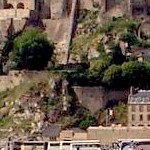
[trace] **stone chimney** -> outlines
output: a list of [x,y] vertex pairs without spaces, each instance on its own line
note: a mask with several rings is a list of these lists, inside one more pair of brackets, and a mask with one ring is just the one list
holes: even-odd
[[130,96],[135,94],[136,92],[137,94],[137,89],[135,89],[132,85],[130,88],[130,95],[129,93]]

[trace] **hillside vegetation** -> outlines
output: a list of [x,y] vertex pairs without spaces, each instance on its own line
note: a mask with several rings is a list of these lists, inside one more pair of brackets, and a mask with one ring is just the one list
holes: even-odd
[[[79,102],[77,97],[71,86],[102,86],[105,90],[116,89],[125,89],[133,86],[144,89],[149,89],[150,85],[150,60],[148,55],[140,61],[138,55],[136,53],[136,48],[141,50],[150,48],[150,43],[149,36],[141,32],[139,38],[139,30],[140,22],[130,17],[117,18],[101,24],[98,11],[81,10],[77,22],[77,27],[70,48],[70,55],[69,60],[70,64],[74,63],[81,64],[82,68],[63,69],[64,65],[56,65],[52,55],[54,48],[52,42],[48,43],[46,36],[41,33],[38,29],[33,29],[34,32],[30,34],[19,32],[9,37],[2,52],[0,70],[1,74],[7,74],[7,71],[14,69],[18,69],[25,73],[25,81],[12,89],[0,92],[0,132],[1,137],[14,136],[18,136],[37,137],[41,136],[45,127],[55,123],[58,124],[62,124],[63,128],[79,127],[85,129],[91,125],[106,125],[106,113],[107,109],[113,108],[117,115],[109,117],[109,124],[114,123],[125,125],[127,124],[127,105],[121,102],[107,106],[92,114],[88,109],[83,107]],[[42,59],[43,64],[40,63]]]

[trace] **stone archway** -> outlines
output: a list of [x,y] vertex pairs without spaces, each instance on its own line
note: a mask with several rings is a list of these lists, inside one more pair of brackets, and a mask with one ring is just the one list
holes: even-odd
[[12,4],[8,3],[5,5],[4,4],[4,9],[13,9],[14,8]]
[[20,3],[17,4],[17,9],[24,9],[25,8],[24,4],[20,2]]

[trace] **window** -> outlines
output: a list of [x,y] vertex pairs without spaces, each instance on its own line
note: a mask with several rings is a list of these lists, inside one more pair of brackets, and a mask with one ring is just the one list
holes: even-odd
[[135,112],[135,107],[136,109],[135,105],[132,105],[131,108],[132,108],[132,112]]
[[13,9],[14,8],[12,4],[6,3],[8,4],[4,5],[4,9]]
[[139,111],[142,112],[143,112],[144,108],[144,106],[143,105],[139,105]]
[[24,9],[24,4],[22,3],[18,3],[17,5],[17,9]]
[[147,117],[147,121],[150,121],[150,114],[148,114]]
[[143,116],[142,113],[139,117],[139,121],[143,121]]
[[135,121],[135,114],[132,114],[132,121]]
[[147,111],[150,112],[150,105],[147,105]]

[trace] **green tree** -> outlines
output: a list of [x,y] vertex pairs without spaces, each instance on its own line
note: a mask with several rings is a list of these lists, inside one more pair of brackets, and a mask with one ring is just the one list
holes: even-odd
[[54,46],[53,45],[51,42],[49,42],[45,34],[42,33],[42,31],[36,28],[29,28],[14,40],[14,48],[13,53],[11,59],[13,61],[16,63],[16,67],[19,69],[39,70],[40,70],[47,66],[48,61],[50,60],[53,53]]
[[127,124],[127,105],[123,103],[119,103],[116,107],[115,105],[114,111],[115,109],[115,117],[114,121],[115,123],[119,123],[125,125]]
[[109,59],[108,61],[97,58],[98,59],[94,59],[90,61],[90,63],[89,74],[93,76],[94,77],[101,77],[99,78],[103,77],[104,70],[107,69],[110,63],[109,64]]
[[120,35],[120,39],[123,41],[127,42],[129,45],[130,46],[135,45],[138,41],[138,40],[135,34],[134,33],[126,32],[128,33],[123,33]]
[[86,129],[90,126],[94,126],[98,125],[98,122],[96,118],[92,115],[89,114],[79,123],[79,127],[82,129]]
[[111,63],[114,64],[122,64],[126,59],[126,58],[122,53],[122,51],[119,45],[120,44],[115,44],[111,46],[113,47],[109,48],[112,50],[111,56],[110,54],[111,58]]
[[125,82],[128,86],[132,86],[130,85],[141,87],[145,84],[147,79],[146,79],[148,75],[148,71],[144,63],[141,63],[137,61],[129,61],[131,62],[126,62],[122,64],[121,69],[122,67],[122,76]]
[[121,86],[122,80],[121,75],[122,73],[121,66],[117,65],[111,65],[104,73],[103,82],[110,87],[114,88],[112,87],[119,87],[117,86],[121,87],[122,85]]

